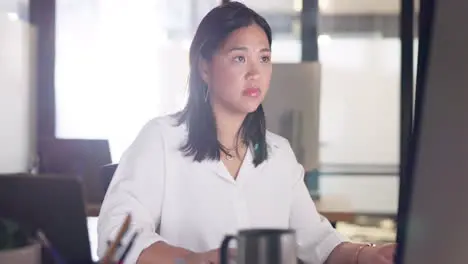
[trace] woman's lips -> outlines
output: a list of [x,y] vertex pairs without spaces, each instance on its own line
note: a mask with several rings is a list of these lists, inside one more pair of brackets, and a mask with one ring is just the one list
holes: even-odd
[[248,88],[244,90],[243,93],[244,96],[253,97],[258,97],[260,94],[260,89],[256,88]]

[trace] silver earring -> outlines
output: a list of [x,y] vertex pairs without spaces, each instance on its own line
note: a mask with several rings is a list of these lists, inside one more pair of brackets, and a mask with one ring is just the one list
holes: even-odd
[[206,103],[207,101],[208,103],[208,100],[209,90],[207,86],[204,99]]

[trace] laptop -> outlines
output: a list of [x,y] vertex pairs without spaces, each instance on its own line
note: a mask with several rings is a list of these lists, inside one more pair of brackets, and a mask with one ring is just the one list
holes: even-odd
[[445,1],[421,0],[420,17],[419,51],[414,131],[410,146],[407,167],[402,174],[400,190],[400,202],[397,241],[398,245],[396,259],[396,264],[442,264],[468,264],[467,240],[468,236],[468,119],[468,109],[468,31],[463,28],[464,22],[468,22],[468,1],[449,0]]
[[[19,223],[26,228],[30,228],[34,230],[39,229],[42,231],[50,242],[68,264],[84,264],[93,263],[91,252],[87,225],[87,221],[82,189],[80,182],[75,179],[27,175],[22,174],[20,175],[0,175],[0,217],[10,219]],[[44,251],[44,259],[43,263],[50,263],[50,256]]]

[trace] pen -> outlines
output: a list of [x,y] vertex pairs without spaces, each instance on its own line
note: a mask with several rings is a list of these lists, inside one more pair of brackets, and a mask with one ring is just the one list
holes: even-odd
[[37,236],[40,242],[44,247],[48,249],[48,250],[51,254],[56,264],[64,264],[66,263],[59,253],[58,252],[51,244],[44,233],[40,230],[37,231]]
[[124,259],[125,259],[134,243],[135,240],[139,234],[138,230],[137,232],[134,233],[129,242],[123,253],[120,258],[118,262],[116,263],[120,264],[123,264]]
[[131,220],[131,216],[132,215],[128,214],[125,219],[115,239],[107,249],[105,254],[101,262],[103,264],[109,264],[111,263],[118,246],[120,244],[123,237],[126,232],[127,232],[130,225]]

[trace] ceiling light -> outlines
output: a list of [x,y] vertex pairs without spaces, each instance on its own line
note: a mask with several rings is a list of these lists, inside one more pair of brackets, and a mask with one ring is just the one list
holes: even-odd
[[318,1],[319,9],[321,10],[326,9],[329,5],[329,0],[320,0]]
[[19,18],[18,14],[13,12],[9,12],[8,14],[7,12],[7,16],[11,21],[15,21],[19,20]]

